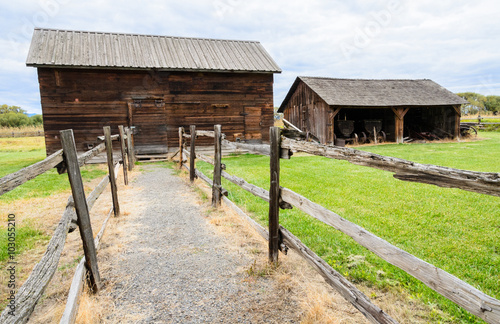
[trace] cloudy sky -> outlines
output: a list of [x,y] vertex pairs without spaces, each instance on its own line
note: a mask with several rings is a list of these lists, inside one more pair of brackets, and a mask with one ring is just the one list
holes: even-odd
[[296,76],[324,76],[342,78],[374,78],[431,79],[454,92],[468,91],[500,95],[500,2],[496,0],[432,0],[374,0],[370,1],[282,0],[210,0],[151,0],[147,1],[113,0],[0,0],[0,104],[18,105],[32,113],[41,113],[36,69],[24,66],[33,30],[37,27],[76,30],[131,33],[260,41],[284,72],[275,76],[275,106],[279,106]]

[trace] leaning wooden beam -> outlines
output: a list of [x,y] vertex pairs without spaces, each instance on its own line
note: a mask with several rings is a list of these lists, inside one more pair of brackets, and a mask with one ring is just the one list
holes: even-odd
[[0,195],[1,195],[12,190],[26,182],[44,173],[53,168],[57,165],[63,161],[63,151],[59,150],[42,161],[38,162],[34,164],[24,168],[16,172],[5,176],[0,179]]
[[291,128],[296,131],[301,132],[303,131],[301,130],[297,127],[287,120],[283,118],[283,123],[284,121],[285,126],[287,126]]
[[431,184],[442,187],[453,188],[457,188],[469,191],[491,195],[500,197],[500,173],[492,173],[469,171],[450,168],[413,162],[397,158],[383,156],[376,154],[349,148],[327,146],[314,143],[298,141],[290,139],[283,139],[282,144],[282,148],[294,150],[322,156],[334,159],[346,160],[351,163],[375,168],[395,173],[394,177],[401,180]]
[[224,171],[222,171],[221,175],[226,179],[231,182],[237,185],[243,189],[264,200],[269,203],[269,193],[268,191],[264,189],[249,183],[244,180],[244,179],[231,175]]
[[443,270],[432,265],[404,251],[329,210],[286,188],[282,188],[281,193],[282,199],[322,222],[333,227],[342,232],[348,235],[358,243],[379,256],[386,261],[399,268],[416,278],[429,287],[460,306],[489,323],[500,323],[500,302]]
[[257,154],[265,155],[269,156],[270,154],[270,146],[266,144],[250,144],[235,142],[231,142],[227,140],[223,140],[222,143],[223,146],[231,148],[236,150],[237,149],[247,150],[252,153]]
[[308,262],[315,270],[319,272],[324,279],[329,284],[364,315],[369,320],[373,323],[398,323],[368,299],[365,295],[321,258],[317,255],[305,245],[301,241],[285,228],[280,225],[280,230],[285,244],[294,250]]

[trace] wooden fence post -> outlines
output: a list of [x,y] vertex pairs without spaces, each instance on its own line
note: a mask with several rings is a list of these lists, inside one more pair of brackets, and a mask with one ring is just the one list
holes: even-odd
[[119,130],[121,149],[122,161],[123,165],[124,183],[126,185],[128,185],[128,175],[127,156],[125,142],[125,134],[123,125],[119,125],[121,126],[118,126]]
[[110,126],[103,127],[105,137],[105,141],[107,154],[107,160],[110,182],[114,214],[115,217],[119,216],[120,212],[119,202],[118,199],[116,179],[114,175],[114,166],[113,155],[111,135],[111,130]]
[[212,206],[216,208],[220,206],[221,200],[221,144],[222,140],[221,131],[221,125],[215,125],[214,128],[215,133],[214,142],[214,172],[213,176],[212,197]]
[[128,127],[126,131],[127,137],[127,147],[128,153],[127,151],[128,159],[128,170],[131,171],[132,171],[135,161],[134,162],[135,156],[135,155],[132,139],[132,133],[130,127]]
[[190,128],[191,139],[190,148],[190,182],[194,182],[195,176],[195,160],[196,156],[195,149],[196,129],[196,125],[191,125]]
[[182,169],[183,159],[183,139],[184,129],[183,127],[179,127],[179,169]]
[[269,261],[274,264],[278,264],[278,259],[280,243],[279,214],[280,206],[279,208],[280,189],[279,180],[280,170],[281,130],[277,127],[270,127],[270,179],[269,202]]
[[76,149],[74,138],[72,129],[60,131],[62,148],[64,157],[68,172],[68,176],[70,183],[77,216],[77,221],[81,238],[83,243],[83,248],[86,261],[86,266],[89,272],[89,284],[93,292],[97,292],[101,287],[101,281],[99,273],[93,236],[88,207],[86,200]]

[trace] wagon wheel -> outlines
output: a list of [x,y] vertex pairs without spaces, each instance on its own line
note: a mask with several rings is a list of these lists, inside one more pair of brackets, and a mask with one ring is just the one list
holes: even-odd
[[383,143],[386,142],[386,135],[384,131],[380,131],[378,137],[378,141],[379,143]]
[[368,142],[368,138],[366,134],[367,133],[361,132],[361,143],[363,144]]
[[357,134],[355,132],[354,134],[354,145],[359,145],[359,139]]
[[477,137],[477,133],[478,133],[476,128],[472,126],[466,125],[462,125],[460,128],[460,134],[462,137],[466,137],[471,136],[474,134],[475,137]]

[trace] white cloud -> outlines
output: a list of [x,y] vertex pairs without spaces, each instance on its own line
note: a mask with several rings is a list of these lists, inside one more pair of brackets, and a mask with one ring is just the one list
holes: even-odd
[[[24,66],[33,26],[67,29],[218,38],[260,40],[284,71],[275,77],[275,105],[279,105],[297,75],[312,75],[360,78],[430,78],[445,86],[462,91],[468,86],[482,85],[478,89],[490,92],[498,91],[500,80],[500,50],[497,39],[500,32],[500,3],[495,0],[480,0],[472,2],[466,0],[422,1],[401,0],[351,1],[271,1],[216,0],[212,1],[193,0],[179,1],[152,0],[145,3],[127,0],[120,1],[32,0],[20,0],[2,4],[0,46],[0,82],[2,89],[0,100],[18,100],[39,110],[38,85],[33,69]],[[344,54],[342,43],[355,48],[349,55]],[[24,81],[10,84],[4,80],[20,79]],[[32,71],[23,73],[22,68]]]

